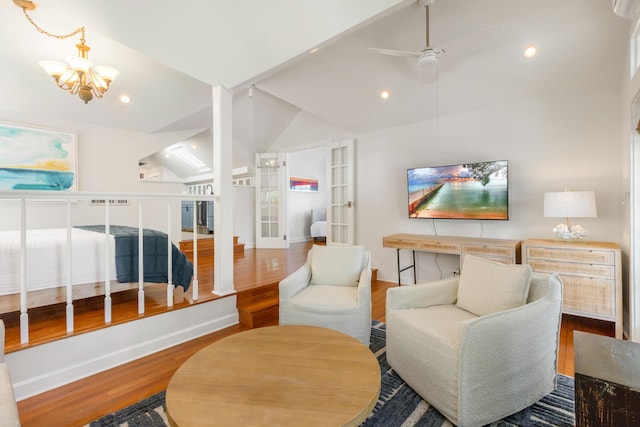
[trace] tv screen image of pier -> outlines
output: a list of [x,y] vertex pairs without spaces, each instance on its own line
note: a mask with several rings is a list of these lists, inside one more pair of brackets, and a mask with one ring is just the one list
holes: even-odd
[[407,171],[408,196],[408,212],[410,218],[478,219],[487,220],[508,220],[508,161],[502,161],[481,162],[442,166],[414,168]]

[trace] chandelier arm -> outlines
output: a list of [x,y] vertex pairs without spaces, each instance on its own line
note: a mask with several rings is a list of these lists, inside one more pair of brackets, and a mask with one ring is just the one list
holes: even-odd
[[28,13],[27,9],[26,7],[22,7],[23,12],[28,21],[37,29],[37,31],[50,37],[56,38],[61,40],[66,39],[75,35],[81,33],[80,39],[84,44],[85,38],[85,27],[83,26],[78,28],[74,31],[68,34],[60,35],[53,34],[48,32],[35,23]]

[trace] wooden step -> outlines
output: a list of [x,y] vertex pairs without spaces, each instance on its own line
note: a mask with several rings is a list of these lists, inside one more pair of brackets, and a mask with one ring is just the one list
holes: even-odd
[[260,297],[238,306],[239,320],[240,324],[251,328],[255,328],[264,326],[277,325],[279,321],[279,296],[271,296],[269,297]]
[[269,284],[245,291],[237,293],[237,305],[240,324],[252,328],[271,325],[277,325],[279,321],[279,282]]

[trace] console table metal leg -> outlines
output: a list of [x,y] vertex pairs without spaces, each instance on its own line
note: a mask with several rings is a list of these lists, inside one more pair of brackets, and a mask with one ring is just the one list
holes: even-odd
[[412,250],[412,259],[413,263],[410,265],[403,268],[400,267],[400,248],[398,248],[397,251],[397,255],[398,277],[398,283],[399,287],[401,284],[401,272],[413,268],[414,285],[415,284],[417,283],[416,268],[415,254],[415,250]]
[[412,250],[413,262],[412,268],[413,267],[414,284],[417,284],[417,280],[416,265],[415,250]]
[[401,284],[401,270],[402,272],[400,265],[400,250],[398,247],[397,252],[397,258],[398,276],[398,286],[402,285]]

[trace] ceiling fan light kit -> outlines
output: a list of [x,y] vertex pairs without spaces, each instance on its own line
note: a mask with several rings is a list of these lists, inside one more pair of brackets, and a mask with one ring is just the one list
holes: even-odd
[[65,57],[68,64],[55,61],[43,61],[39,63],[43,68],[55,81],[58,87],[77,96],[86,104],[95,96],[101,98],[108,89],[119,73],[115,68],[106,66],[94,66],[88,57],[89,47],[85,42],[85,27],[80,27],[68,34],[62,35],[51,34],[40,27],[29,16],[28,11],[33,11],[36,7],[32,1],[26,0],[13,0],[15,5],[22,9],[27,20],[41,33],[53,38],[64,39],[80,34],[80,43],[76,44],[78,55]]

